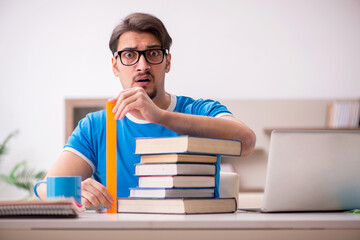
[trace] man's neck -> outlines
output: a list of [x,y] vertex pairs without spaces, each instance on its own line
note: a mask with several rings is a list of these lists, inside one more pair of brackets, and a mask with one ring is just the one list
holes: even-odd
[[159,94],[153,99],[152,99],[155,104],[160,108],[164,110],[168,109],[169,106],[171,102],[171,98],[170,94],[169,94],[165,92],[163,93],[165,94]]

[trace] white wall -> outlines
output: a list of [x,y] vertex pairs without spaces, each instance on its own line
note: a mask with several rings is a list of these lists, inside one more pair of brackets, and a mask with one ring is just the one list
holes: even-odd
[[360,96],[360,0],[219,0],[181,0],[177,1],[157,0],[124,1],[120,0],[64,0],[60,1],[32,0],[0,0],[0,141],[17,128],[21,132],[10,144],[10,152],[4,159],[0,172],[6,172],[18,161],[27,160],[38,169],[48,169],[59,154],[64,143],[64,97],[107,97],[116,95],[121,89],[119,82],[112,74],[108,41],[113,27],[130,12],[139,11],[151,13],[162,19],[173,39],[172,54],[172,69],[167,78],[167,90],[172,93],[207,98],[351,98]]

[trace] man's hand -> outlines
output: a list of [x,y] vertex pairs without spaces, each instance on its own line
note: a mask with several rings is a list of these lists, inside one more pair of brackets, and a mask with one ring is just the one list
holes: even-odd
[[243,148],[242,155],[244,157],[251,155],[254,150],[256,139],[255,133],[246,125],[232,116],[223,116],[219,118],[181,113],[177,112],[163,110],[151,100],[143,88],[137,87],[123,90],[116,98],[108,100],[116,103],[113,112],[115,115],[115,119],[121,119],[128,113],[139,119],[145,120],[151,123],[157,124],[169,129],[181,135],[199,136],[203,137],[218,138],[241,140]]
[[134,87],[136,88],[131,88],[121,91],[117,97],[109,100],[111,102],[117,102],[113,109],[113,113],[115,113],[115,119],[119,120],[123,119],[126,114],[129,113],[133,116],[139,119],[147,121],[153,123],[157,123],[161,113],[163,110],[158,107],[149,97],[143,88],[139,87]]
[[[65,150],[61,154],[57,160],[53,165],[47,174],[47,176],[81,176],[82,179],[86,179],[81,182],[81,202],[83,206],[87,207],[102,205],[109,208],[114,201],[112,197],[105,187],[100,183],[91,178],[93,171],[92,167],[82,158],[76,154],[70,151]],[[44,188],[45,185],[41,184],[38,189],[39,196],[46,197],[46,188]]]
[[110,194],[104,186],[98,182],[91,178],[89,178],[81,182],[81,199],[82,205],[88,208],[92,206],[97,206],[102,205],[108,209],[112,209],[112,205],[111,205],[114,201],[114,200]]

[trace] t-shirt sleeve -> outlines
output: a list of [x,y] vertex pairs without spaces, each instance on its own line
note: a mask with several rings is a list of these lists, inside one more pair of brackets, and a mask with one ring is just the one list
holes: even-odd
[[196,100],[192,103],[186,106],[185,111],[187,113],[191,114],[207,116],[214,117],[220,117],[226,115],[231,115],[232,117],[232,113],[223,105],[216,101],[208,99],[204,100],[203,99],[199,99],[197,100]]
[[87,162],[92,168],[94,173],[97,165],[96,148],[96,144],[93,136],[94,132],[93,129],[95,128],[94,124],[94,120],[91,113],[87,115],[87,116],[80,121],[65,145],[64,150],[72,152],[79,156]]

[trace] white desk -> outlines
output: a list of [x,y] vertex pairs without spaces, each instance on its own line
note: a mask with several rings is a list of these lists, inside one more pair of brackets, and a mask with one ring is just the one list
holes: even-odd
[[219,240],[232,239],[339,239],[360,239],[360,214],[340,213],[300,213],[270,214],[248,213],[196,215],[165,215],[143,214],[100,214],[92,212],[85,212],[75,219],[9,219],[0,219],[0,239],[95,239],[99,240],[116,239],[140,239],[144,240],[163,239],[181,240],[186,239],[215,239]]

